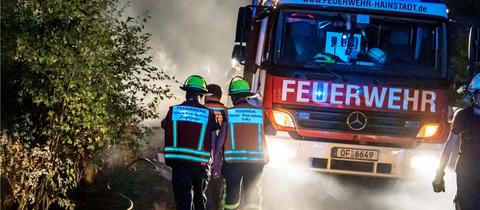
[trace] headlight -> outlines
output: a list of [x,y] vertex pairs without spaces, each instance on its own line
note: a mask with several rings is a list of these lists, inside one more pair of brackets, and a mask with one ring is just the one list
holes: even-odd
[[410,160],[410,167],[414,168],[415,169],[419,169],[427,171],[432,171],[434,172],[437,168],[439,164],[439,158],[432,156],[426,155],[422,155],[424,156],[413,156]]
[[417,135],[418,138],[427,138],[435,136],[440,129],[440,124],[438,123],[427,123],[422,126]]
[[288,113],[281,111],[274,110],[273,113],[275,122],[279,125],[285,127],[294,127],[294,123],[292,118]]
[[268,147],[268,151],[270,159],[272,162],[281,161],[294,158],[297,154],[296,148],[284,143],[280,142],[269,142]]

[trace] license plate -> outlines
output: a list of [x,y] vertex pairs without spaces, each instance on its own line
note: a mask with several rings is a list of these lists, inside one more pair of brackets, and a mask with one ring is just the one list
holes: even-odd
[[352,159],[359,160],[378,161],[379,151],[375,150],[356,149],[350,148],[349,148],[336,147],[332,148],[332,157],[335,158]]

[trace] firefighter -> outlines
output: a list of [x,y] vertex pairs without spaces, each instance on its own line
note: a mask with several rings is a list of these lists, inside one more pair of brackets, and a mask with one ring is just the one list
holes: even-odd
[[[207,93],[207,86],[205,81],[201,76],[195,75],[191,75],[180,88],[186,92],[186,100],[181,104],[170,107],[166,117],[162,122],[162,127],[165,131],[165,148],[164,148],[166,164],[172,168],[172,182],[175,199],[177,206],[177,210],[204,210],[206,206],[205,190],[208,183],[209,173],[209,164],[211,160],[211,156],[212,144],[215,140],[217,126],[214,113],[199,103],[200,99]],[[192,196],[193,198],[193,207],[192,204]]]
[[[209,84],[207,87],[209,95],[205,96],[205,106],[215,112],[216,121],[220,126],[226,117],[226,111],[227,107],[223,104],[220,101],[222,97],[222,90],[220,86],[215,84]],[[222,192],[222,186],[223,180],[217,170],[212,170],[213,172],[209,184],[207,188],[207,210],[216,210],[220,209],[220,205]],[[214,168],[221,168],[222,163],[222,159],[217,159],[219,160],[214,160],[213,164]],[[214,147],[213,151],[222,151],[214,149],[217,147],[215,142],[213,146]],[[220,129],[218,129],[217,134],[219,133]],[[221,156],[219,153],[217,156]]]
[[[220,144],[219,149],[223,148],[223,157],[224,163],[221,169],[225,182],[225,189],[224,196],[222,200],[222,209],[238,209],[241,205],[243,209],[261,209],[260,183],[264,165],[268,162],[268,157],[265,140],[264,130],[272,130],[273,125],[264,114],[263,110],[252,105],[247,102],[247,97],[254,95],[250,90],[250,86],[247,81],[240,77],[236,77],[231,80],[229,88],[229,93],[234,107],[227,109],[227,123],[222,123],[222,129],[219,135]],[[222,159],[216,156],[215,159]],[[219,169],[214,167],[218,171]]]
[[469,86],[468,90],[473,96],[473,104],[470,106],[457,112],[453,122],[449,137],[442,152],[439,168],[436,176],[433,182],[433,188],[435,192],[445,192],[445,186],[443,178],[444,174],[444,170],[449,160],[451,155],[456,149],[456,142],[460,139],[460,151],[456,166],[457,182],[457,194],[455,200],[456,208],[463,210],[480,210],[480,120],[480,74],[477,74],[471,82]]

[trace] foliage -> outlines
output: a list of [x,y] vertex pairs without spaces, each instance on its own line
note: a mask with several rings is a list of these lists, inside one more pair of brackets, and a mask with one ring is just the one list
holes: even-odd
[[2,34],[1,38],[2,100],[2,119],[1,123],[3,135],[0,146],[1,156],[1,172],[2,180],[7,180],[12,187],[14,197],[19,209],[47,209],[53,204],[66,208],[74,208],[74,204],[68,197],[68,193],[78,185],[84,175],[90,172],[85,170],[95,152],[110,145],[124,145],[131,148],[137,146],[148,130],[139,123],[144,119],[158,117],[155,109],[162,99],[171,97],[169,86],[158,85],[159,81],[172,79],[167,75],[149,64],[152,58],[146,55],[150,49],[148,42],[150,35],[142,31],[147,18],[134,17],[123,17],[125,6],[114,0],[96,0],[92,1],[72,0],[2,0],[1,17]]
[[476,0],[450,0],[446,2],[450,11],[449,17],[454,21],[450,25],[451,41],[450,39],[451,55],[451,64],[453,76],[456,82],[464,82],[469,80],[468,75],[466,70],[468,63],[467,59],[468,37],[469,28],[474,25],[480,25],[480,1]]

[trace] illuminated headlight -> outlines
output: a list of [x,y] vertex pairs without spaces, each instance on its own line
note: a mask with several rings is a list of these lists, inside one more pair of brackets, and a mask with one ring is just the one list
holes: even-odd
[[270,159],[272,162],[283,161],[289,159],[295,158],[297,154],[296,148],[288,145],[281,142],[270,142],[268,145],[268,151]]
[[424,124],[419,131],[417,135],[418,138],[427,138],[435,136],[440,129],[440,124],[436,123],[427,123],[429,124]]
[[437,168],[439,164],[439,158],[432,156],[426,155],[422,155],[424,156],[413,156],[410,160],[410,167],[417,169],[429,171],[435,171]]
[[294,127],[294,123],[292,118],[288,113],[281,111],[274,110],[273,113],[275,122],[279,125],[285,127]]

